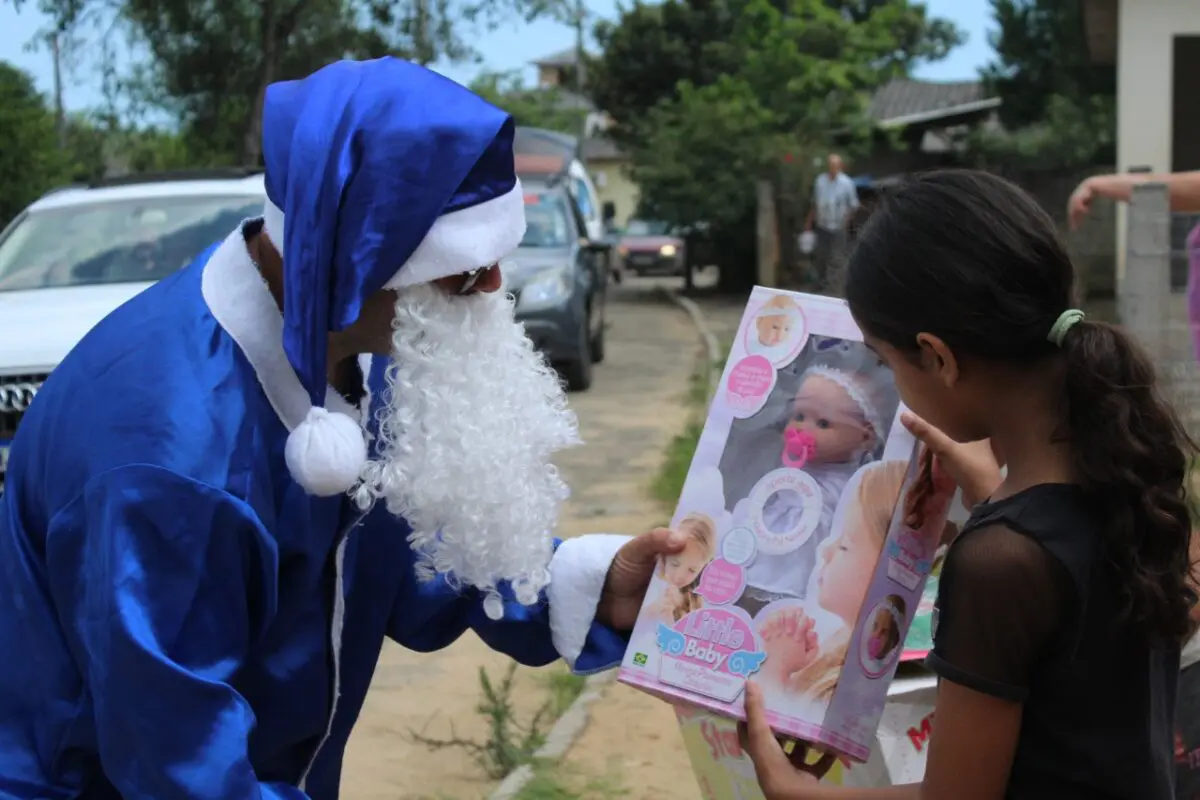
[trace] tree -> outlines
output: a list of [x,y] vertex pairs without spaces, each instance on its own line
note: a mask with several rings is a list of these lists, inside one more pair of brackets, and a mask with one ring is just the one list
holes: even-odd
[[991,0],[997,31],[991,38],[997,59],[981,71],[985,83],[1002,101],[999,118],[1012,135],[1003,145],[993,136],[991,146],[1043,161],[1056,156],[1072,158],[1072,162],[1060,162],[1058,166],[1085,164],[1111,156],[1115,140],[1116,66],[1093,64],[1086,39],[1081,0]]
[[588,64],[588,89],[596,106],[608,113],[616,121],[611,136],[625,147],[636,146],[640,138],[638,129],[658,103],[677,98],[677,87],[686,82],[693,86],[706,86],[737,70],[741,59],[731,43],[737,9],[723,0],[669,0],[652,6],[636,0],[631,7],[622,10],[616,22],[601,21],[595,27],[594,34],[602,49],[602,55]]
[[[102,19],[107,26],[117,19],[130,43],[146,47],[152,58],[122,77],[122,89],[142,106],[163,108],[178,119],[186,141],[200,164],[260,164],[262,106],[266,88],[271,82],[300,77],[342,57],[370,58],[392,53],[426,64],[442,59],[461,61],[475,55],[464,33],[464,26],[492,26],[515,14],[530,18],[543,14],[560,13],[565,0],[213,0],[201,4],[185,0],[37,0],[40,9],[53,19],[52,27],[72,43],[83,39],[82,30]],[[28,0],[0,0],[19,6]]]
[[0,149],[0,228],[30,203],[61,180],[65,174],[66,161],[57,146],[55,116],[42,95],[37,90],[30,75],[5,62],[0,62],[0,139],[4,144]]
[[[749,32],[742,15],[753,5],[749,0],[669,0],[658,5],[639,2],[622,12],[616,22],[600,22],[594,31],[603,54],[589,65],[588,88],[594,102],[618,122],[612,136],[626,146],[637,140],[639,122],[657,103],[674,98],[681,81],[702,87],[736,72],[762,48]],[[756,25],[772,24],[763,14],[773,9],[778,20],[790,20],[787,31],[799,53],[824,56],[827,63],[864,55],[871,61],[847,65],[849,72],[865,66],[872,74],[869,83],[907,74],[916,63],[940,59],[963,40],[961,34],[949,21],[929,18],[923,6],[899,0],[773,0],[760,7]],[[841,42],[849,42],[854,52],[838,53]],[[768,77],[775,82],[792,73],[780,72]],[[858,30],[851,38],[843,37],[848,29]]]
[[589,109],[586,99],[579,98],[556,87],[531,89],[524,86],[519,74],[515,72],[500,73],[486,72],[476,78],[470,85],[472,91],[509,113],[518,125],[542,128],[578,136],[580,132]]
[[597,33],[605,51],[589,68],[594,101],[615,118],[614,137],[631,154],[633,179],[639,184],[644,213],[681,226],[708,223],[718,252],[723,287],[740,290],[751,279],[756,184],[763,179],[776,183],[785,155],[804,160],[825,148],[834,136],[868,132],[864,111],[872,92],[889,79],[906,74],[916,61],[944,54],[959,36],[949,23],[927,20],[923,7],[896,0],[851,3],[844,0],[668,0],[657,6],[638,4],[623,12],[617,23],[600,27]]
[[[185,137],[200,163],[257,165],[260,161],[262,108],[266,87],[273,82],[302,76],[342,56],[375,57],[396,49],[396,41],[385,37],[382,29],[363,22],[363,9],[350,0],[262,0],[219,0],[201,5],[184,0],[124,0],[123,13],[134,37],[149,49],[153,61],[130,76],[127,85],[148,104],[165,108],[178,118]],[[390,7],[383,7],[376,16],[381,18]]]

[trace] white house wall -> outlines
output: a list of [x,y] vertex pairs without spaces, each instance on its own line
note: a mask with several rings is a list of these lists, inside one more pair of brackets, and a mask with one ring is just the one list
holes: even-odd
[[[1173,39],[1179,35],[1200,35],[1200,0],[1120,0],[1118,33],[1117,84],[1118,93],[1117,166],[1122,171],[1137,167],[1148,167],[1157,172],[1170,170],[1172,149],[1172,79],[1174,52]],[[1124,276],[1125,213],[1122,207],[1117,214],[1118,280]]]

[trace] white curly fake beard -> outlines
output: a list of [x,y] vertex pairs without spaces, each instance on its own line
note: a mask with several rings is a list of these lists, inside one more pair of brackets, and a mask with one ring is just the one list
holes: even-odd
[[568,489],[550,459],[555,452],[580,443],[575,415],[569,409],[559,377],[526,337],[523,326],[513,320],[513,298],[504,292],[451,295],[434,285],[419,285],[398,292],[393,339],[393,359],[387,373],[388,394],[378,416],[378,459],[367,466],[358,496],[362,506],[381,498],[391,513],[405,518],[413,530],[408,539],[417,556],[418,577],[428,579],[441,572],[456,587],[472,586],[484,592],[484,611],[495,620],[504,613],[498,583],[510,580],[517,601],[533,606],[549,580],[548,564],[553,553],[552,533]]

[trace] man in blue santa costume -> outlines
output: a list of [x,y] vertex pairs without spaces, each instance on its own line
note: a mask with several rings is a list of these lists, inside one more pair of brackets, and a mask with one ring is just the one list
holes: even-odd
[[[665,529],[631,538],[597,535],[556,543],[550,534],[566,490],[549,457],[578,440],[559,382],[512,319],[512,300],[501,292],[497,260],[518,245],[524,229],[523,196],[513,171],[513,120],[458,85],[402,60],[336,63],[304,80],[271,85],[265,101],[264,148],[268,202],[263,220],[250,220],[180,273],[148,290],[99,324],[53,373],[23,422],[11,452],[7,490],[0,504],[0,645],[0,796],[8,798],[325,799],[337,797],[343,753],[386,636],[415,651],[437,651],[472,629],[490,646],[532,666],[563,658],[579,673],[617,665],[657,556],[680,548]],[[387,375],[373,396],[364,396],[359,353],[379,354]]]

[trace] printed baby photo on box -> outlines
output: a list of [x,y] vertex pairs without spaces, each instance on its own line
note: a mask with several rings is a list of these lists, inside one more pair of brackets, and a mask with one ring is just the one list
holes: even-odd
[[856,759],[865,759],[939,540],[955,486],[933,472],[933,461],[898,422],[899,402],[890,370],[865,346],[843,300],[756,288],[743,318],[688,475],[672,527],[687,538],[684,550],[662,561],[650,587],[619,676],[622,681],[665,697],[680,698],[728,717],[741,718],[744,686],[751,677],[763,686],[770,721],[777,731],[806,739]]

